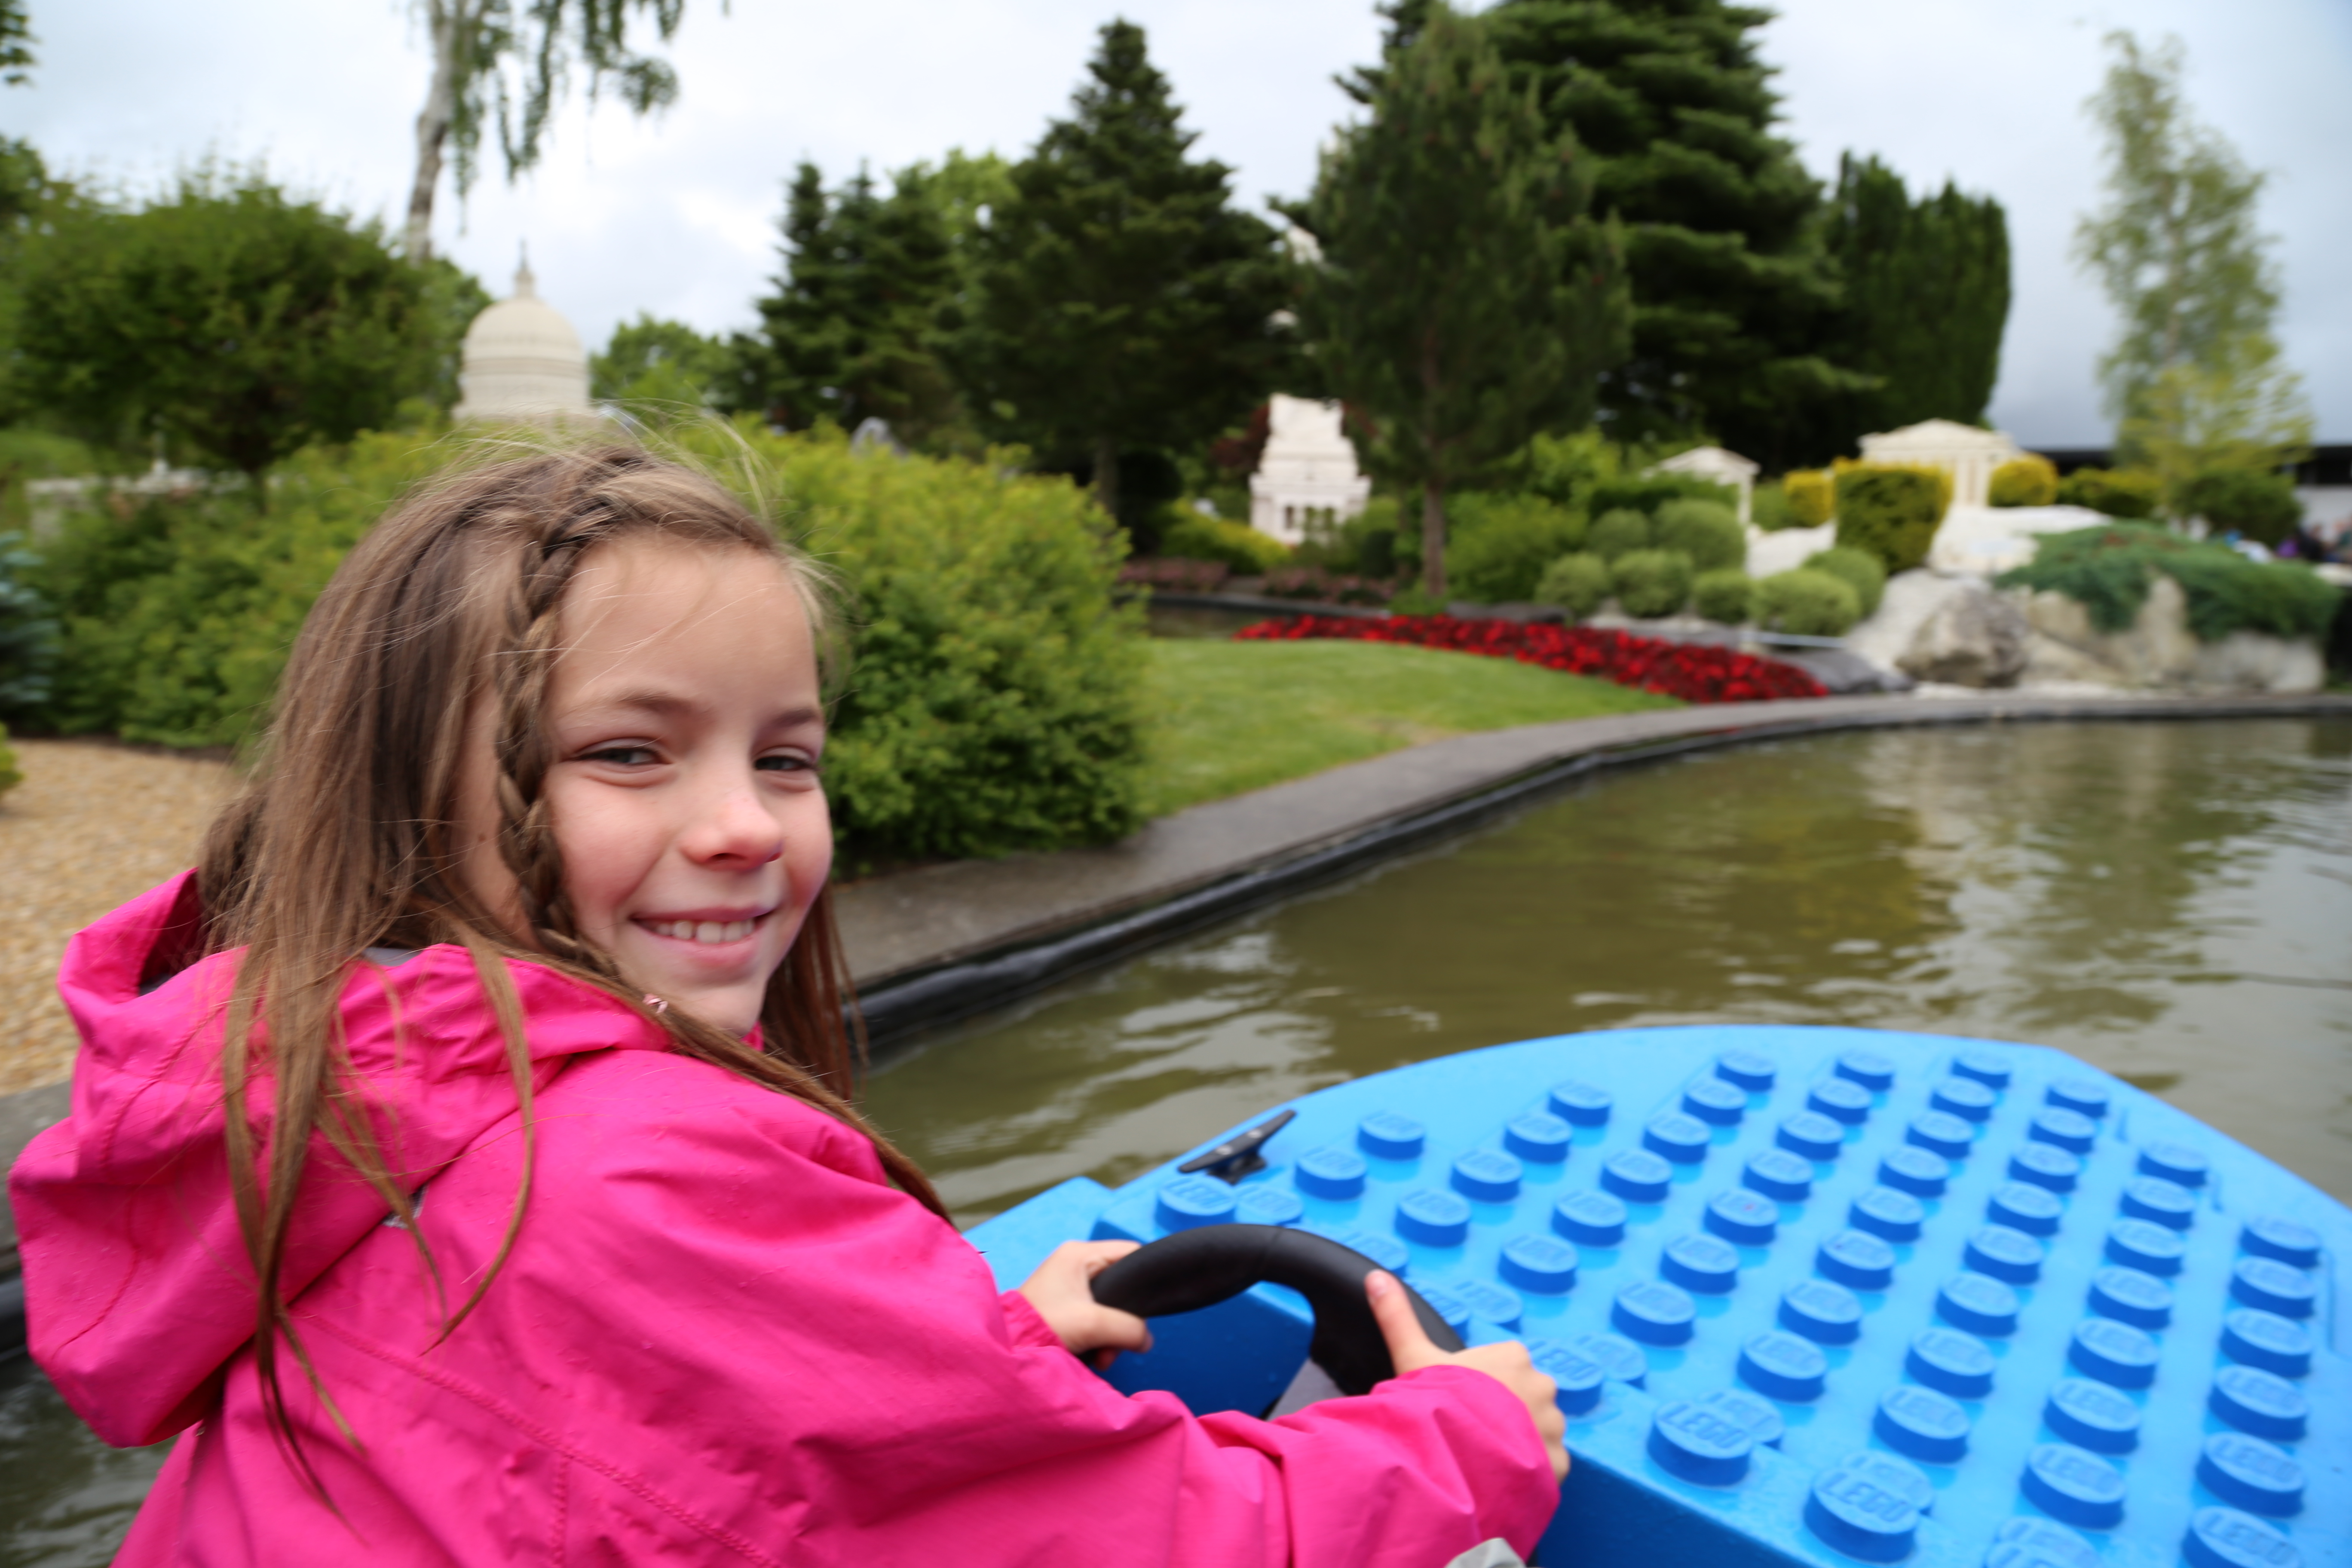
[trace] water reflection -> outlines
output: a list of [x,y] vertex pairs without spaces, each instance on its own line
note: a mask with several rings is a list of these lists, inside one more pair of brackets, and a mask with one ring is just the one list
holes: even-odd
[[1597,782],[1490,832],[1164,951],[938,1040],[876,1077],[873,1110],[939,1179],[961,1215],[978,1218],[1074,1173],[1116,1184],[1273,1101],[1331,1082],[1474,1046],[1571,1030],[1685,1022],[1815,1022],[1989,1036],[2057,1046],[2131,1078],[2336,1193],[2352,1193],[2352,722],[2265,721],[1971,728],[1835,737],[1704,755]]
[[165,1455],[167,1447],[118,1452],[98,1444],[30,1363],[21,1359],[0,1364],[0,1568],[99,1568],[110,1562]]

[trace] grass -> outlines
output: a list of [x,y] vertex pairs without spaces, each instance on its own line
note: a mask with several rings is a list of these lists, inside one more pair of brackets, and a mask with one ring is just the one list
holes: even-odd
[[1675,700],[1509,660],[1441,650],[1342,641],[1267,642],[1154,639],[1147,685],[1154,721],[1145,805],[1153,816],[1300,777],[1404,747],[1463,733],[1568,719],[1679,706]]

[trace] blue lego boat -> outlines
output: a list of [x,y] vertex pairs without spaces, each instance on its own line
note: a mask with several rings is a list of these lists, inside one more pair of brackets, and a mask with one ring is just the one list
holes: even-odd
[[1574,1466],[1536,1561],[1566,1568],[1711,1568],[1862,1563],[1984,1568],[2352,1568],[2352,1210],[2175,1108],[2052,1048],[1864,1030],[1712,1026],[1596,1033],[1509,1044],[1407,1067],[1301,1097],[1112,1192],[1085,1178],[1063,1184],[971,1232],[1007,1288],[1070,1237],[1157,1242],[1118,1267],[1163,1306],[1151,1353],[1121,1357],[1108,1375],[1122,1389],[1167,1388],[1196,1410],[1273,1411],[1370,1382],[1329,1266],[1392,1268],[1463,1342],[1520,1338],[1559,1384]]

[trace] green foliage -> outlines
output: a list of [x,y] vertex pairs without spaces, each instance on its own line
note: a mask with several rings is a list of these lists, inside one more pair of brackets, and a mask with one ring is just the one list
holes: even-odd
[[1690,558],[1694,570],[1700,573],[1742,565],[1746,558],[1747,538],[1732,508],[1715,501],[1682,500],[1664,503],[1655,515],[1654,540],[1660,548],[1680,551]]
[[391,425],[404,400],[431,392],[446,368],[451,301],[435,300],[429,274],[394,255],[378,227],[296,199],[250,172],[227,180],[209,171],[185,177],[172,198],[138,213],[71,209],[24,247],[16,347],[26,394],[90,438],[139,447],[155,428],[220,465],[253,476],[307,444]]
[[2001,575],[1998,584],[2059,592],[2083,605],[2095,626],[2106,633],[2123,632],[2134,624],[2158,571],[2172,576],[2183,589],[2190,628],[2200,640],[2217,641],[2241,629],[2290,638],[2323,636],[2341,605],[2340,592],[2301,563],[2253,562],[2219,542],[2199,542],[2146,523],[2121,522],[2040,537],[2033,562]]
[[1736,519],[1737,493],[1731,487],[1692,475],[1664,473],[1628,474],[1596,483],[1589,493],[1589,504],[1595,513],[1616,509],[1633,509],[1655,518],[1664,506],[1678,500],[1700,500],[1732,509]]
[[1912,468],[1858,465],[1839,471],[1835,479],[1837,545],[1864,551],[1878,558],[1890,574],[1917,567],[1926,560],[1943,511],[1942,497],[1936,475]]
[[[1720,0],[1599,0],[1570,5],[1549,0],[1505,0],[1486,13],[1515,81],[1530,82],[1556,134],[1572,133],[1601,163],[1592,206],[1623,220],[1633,305],[1631,356],[1605,375],[1599,394],[1612,432],[1643,437],[1709,430],[1727,446],[1778,469],[1793,458],[1808,416],[1822,400],[1863,386],[1860,376],[1824,359],[1818,347],[1824,318],[1837,300],[1836,275],[1818,237],[1819,190],[1789,142],[1774,133],[1779,107],[1758,48],[1765,11]],[[1409,25],[1417,5],[1398,14]]]
[[960,404],[938,356],[941,316],[957,281],[958,259],[947,208],[931,189],[935,177],[919,166],[901,173],[886,197],[863,170],[841,190],[827,192],[815,164],[800,163],[781,224],[787,268],[774,293],[759,300],[760,334],[738,342],[739,367],[725,400],[733,407],[761,410],[770,423],[803,430],[825,418],[850,431],[867,416],[886,419],[903,438],[919,445],[962,417]]
[[8,732],[5,724],[0,724],[0,795],[4,795],[22,782],[22,775],[16,767],[16,755],[8,743]]
[[1780,480],[1760,482],[1755,487],[1751,500],[1751,522],[1761,531],[1769,533],[1800,525]]
[[2281,472],[2225,468],[2197,476],[2184,489],[2179,501],[2186,514],[2203,517],[2214,529],[2231,531],[2273,547],[2293,534],[2303,521],[2303,508],[2291,477]]
[[2030,454],[1997,467],[1990,478],[1988,498],[1990,505],[1996,508],[2040,507],[2053,504],[2058,497],[2059,482],[2055,466],[2045,458]]
[[0,0],[0,80],[11,86],[26,84],[35,58],[30,47],[33,41],[25,0]]
[[1637,510],[1621,507],[1602,513],[1592,524],[1588,534],[1588,543],[1591,550],[1604,561],[1612,563],[1628,552],[1650,548],[1654,542],[1654,525],[1647,515]]
[[1525,493],[1468,491],[1452,498],[1448,504],[1453,536],[1447,546],[1447,576],[1451,591],[1463,598],[1487,603],[1531,600],[1549,563],[1584,543],[1584,520],[1538,496]]
[[658,319],[642,311],[635,321],[616,325],[604,351],[591,356],[591,395],[600,401],[698,408],[714,405],[727,386],[733,362],[725,344],[679,321]]
[[1396,577],[1404,563],[1400,549],[1397,504],[1393,497],[1374,496],[1359,515],[1340,521],[1335,527],[1312,529],[1294,552],[1294,563],[1322,567],[1333,573],[1360,575],[1384,581]]
[[1836,496],[1834,478],[1827,469],[1794,470],[1783,477],[1782,487],[1788,501],[1794,526],[1811,528],[1829,522],[1834,515]]
[[1573,619],[1580,620],[1593,613],[1609,595],[1611,581],[1609,563],[1600,555],[1589,552],[1578,552],[1560,557],[1547,567],[1532,597],[1536,602],[1563,606]]
[[1569,132],[1547,127],[1536,92],[1510,83],[1484,19],[1461,16],[1438,4],[1369,97],[1370,121],[1340,129],[1309,201],[1293,214],[1321,245],[1321,264],[1307,270],[1301,318],[1330,389],[1378,425],[1375,468],[1423,495],[1424,577],[1433,593],[1444,594],[1443,496],[1490,474],[1541,432],[1580,426],[1590,414],[1595,374],[1624,353],[1626,310],[1615,227],[1589,216],[1594,169]]
[[1755,598],[1755,584],[1742,568],[1729,567],[1701,572],[1693,578],[1691,596],[1694,609],[1706,619],[1726,625],[1741,625],[1751,617]]
[[2148,51],[2127,31],[2106,35],[2115,62],[2089,107],[2108,144],[2107,203],[2077,227],[2076,255],[2101,280],[2124,322],[2121,337],[2099,366],[2110,410],[2119,420],[2117,447],[2126,463],[2151,468],[2169,492],[2201,472],[2221,467],[2273,468],[2295,459],[2311,438],[2313,426],[2296,378],[2283,364],[2272,327],[2281,299],[2278,269],[2255,215],[2264,176],[2250,170],[2220,135],[2192,120],[2182,90],[2183,56],[2177,39]]
[[1860,604],[1852,586],[1843,578],[1820,571],[1799,568],[1759,579],[1755,585],[1754,610],[1757,621],[1769,628],[1796,635],[1841,637],[1861,618]]
[[1842,545],[1814,553],[1801,563],[1801,569],[1828,574],[1846,583],[1854,592],[1860,616],[1865,618],[1875,613],[1883,598],[1888,574],[1879,556],[1869,552]]
[[2141,470],[2085,468],[2077,469],[2059,481],[2055,496],[2060,504],[2084,507],[2115,518],[2145,520],[2156,516],[2161,489],[2155,476]]
[[1205,516],[1187,509],[1162,528],[1160,540],[1160,553],[1167,556],[1223,563],[1238,574],[1261,574],[1290,563],[1291,551],[1280,542],[1245,523]]
[[50,675],[55,658],[58,626],[49,606],[32,581],[40,563],[21,534],[0,533],[0,714],[33,710],[48,699]]
[[1998,375],[2001,341],[2011,299],[2010,253],[2004,212],[1996,199],[1965,195],[1948,180],[1941,193],[1912,201],[1901,175],[1872,158],[1844,156],[1826,215],[1825,246],[1843,278],[1843,292],[1825,328],[1819,351],[1836,365],[1876,378],[1874,386],[1826,400],[1810,445],[1815,458],[1853,449],[1860,436],[1937,417],[1974,424],[1980,419]]
[[1230,168],[1186,157],[1194,136],[1182,130],[1165,79],[1148,61],[1143,29],[1121,20],[1107,25],[1070,119],[1053,123],[1031,155],[1011,170],[1012,193],[994,205],[975,244],[975,298],[952,350],[958,376],[974,415],[992,437],[1019,441],[1051,460],[1060,455],[1087,461],[1105,511],[1120,516],[1118,456],[1130,449],[1190,450],[1246,417],[1289,361],[1287,336],[1268,324],[1290,293],[1274,228],[1230,204]]
[[1647,549],[1630,552],[1617,558],[1611,566],[1611,586],[1621,606],[1628,616],[1649,618],[1671,616],[1680,611],[1689,600],[1693,577],[1691,558],[1678,550]]

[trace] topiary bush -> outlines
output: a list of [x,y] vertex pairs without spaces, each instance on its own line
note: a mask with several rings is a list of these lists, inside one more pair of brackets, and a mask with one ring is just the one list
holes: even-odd
[[1821,571],[1800,568],[1763,578],[1755,584],[1754,617],[1766,627],[1797,635],[1841,637],[1860,619],[1859,602],[1852,587],[1843,579]]
[[1875,556],[1890,574],[1916,568],[1925,561],[1942,515],[1941,491],[1934,473],[1916,468],[1855,465],[1836,475],[1836,544],[1865,551]]
[[1610,594],[1611,574],[1608,563],[1597,553],[1579,552],[1560,557],[1547,567],[1533,595],[1535,602],[1561,605],[1572,618],[1581,620],[1594,612]]
[[1600,514],[1588,530],[1586,540],[1587,548],[1605,561],[1613,562],[1629,552],[1650,549],[1654,542],[1652,521],[1644,512],[1629,508],[1619,508]]
[[1861,616],[1865,618],[1874,614],[1883,599],[1887,574],[1876,556],[1862,551],[1840,546],[1815,553],[1801,563],[1801,569],[1824,572],[1847,583],[1854,590]]
[[2033,561],[2000,576],[1998,584],[2060,592],[2084,605],[2094,626],[2105,632],[2120,632],[2133,626],[2158,571],[2172,576],[2183,590],[2190,629],[2200,640],[2216,641],[2241,630],[2292,638],[2319,637],[2326,631],[2342,599],[2339,591],[2300,563],[2254,562],[2219,542],[2195,541],[2145,523],[2119,522],[2040,537]]
[[1706,619],[1726,625],[1740,625],[1751,618],[1756,585],[1742,568],[1727,567],[1701,572],[1693,578],[1691,596],[1694,609]]
[[1735,488],[1694,475],[1655,472],[1601,479],[1591,486],[1584,503],[1594,518],[1612,510],[1632,510],[1654,517],[1664,506],[1678,500],[1700,500],[1737,509],[1738,493]]
[[4,795],[22,782],[22,773],[17,770],[16,754],[8,742],[8,731],[5,724],[0,724],[0,795]]
[[2053,504],[2057,496],[2059,480],[2055,466],[2045,458],[2032,453],[1996,467],[1989,479],[1988,503],[1994,508],[2040,507]]
[[2240,468],[2213,470],[2198,476],[2182,488],[2179,509],[2184,515],[2203,517],[2210,528],[2235,532],[2270,547],[2277,545],[2294,533],[2303,521],[2304,510],[2289,474]]
[[2114,470],[2085,468],[2072,472],[2059,481],[2055,497],[2059,504],[2080,506],[2119,519],[2146,520],[2156,516],[2160,498],[2160,483],[2153,474],[2137,470]]
[[1741,565],[1746,558],[1747,538],[1734,510],[1714,501],[1681,500],[1663,504],[1655,517],[1654,537],[1658,548],[1680,551],[1690,558],[1694,570],[1700,573]]
[[1549,563],[1583,545],[1586,531],[1581,517],[1538,495],[1508,492],[1468,492],[1448,500],[1450,535],[1446,549],[1447,579],[1452,592],[1465,599],[1490,603],[1528,600],[1533,596]]
[[1794,470],[1784,476],[1780,484],[1794,527],[1817,527],[1831,521],[1835,511],[1835,490],[1833,478],[1828,470]]
[[1291,550],[1281,542],[1244,523],[1188,511],[1171,514],[1160,531],[1159,552],[1166,556],[1223,563],[1237,574],[1259,575],[1290,563]]
[[1671,616],[1681,610],[1689,599],[1692,584],[1691,558],[1678,550],[1647,549],[1628,552],[1611,564],[1612,590],[1626,615],[1645,618]]

